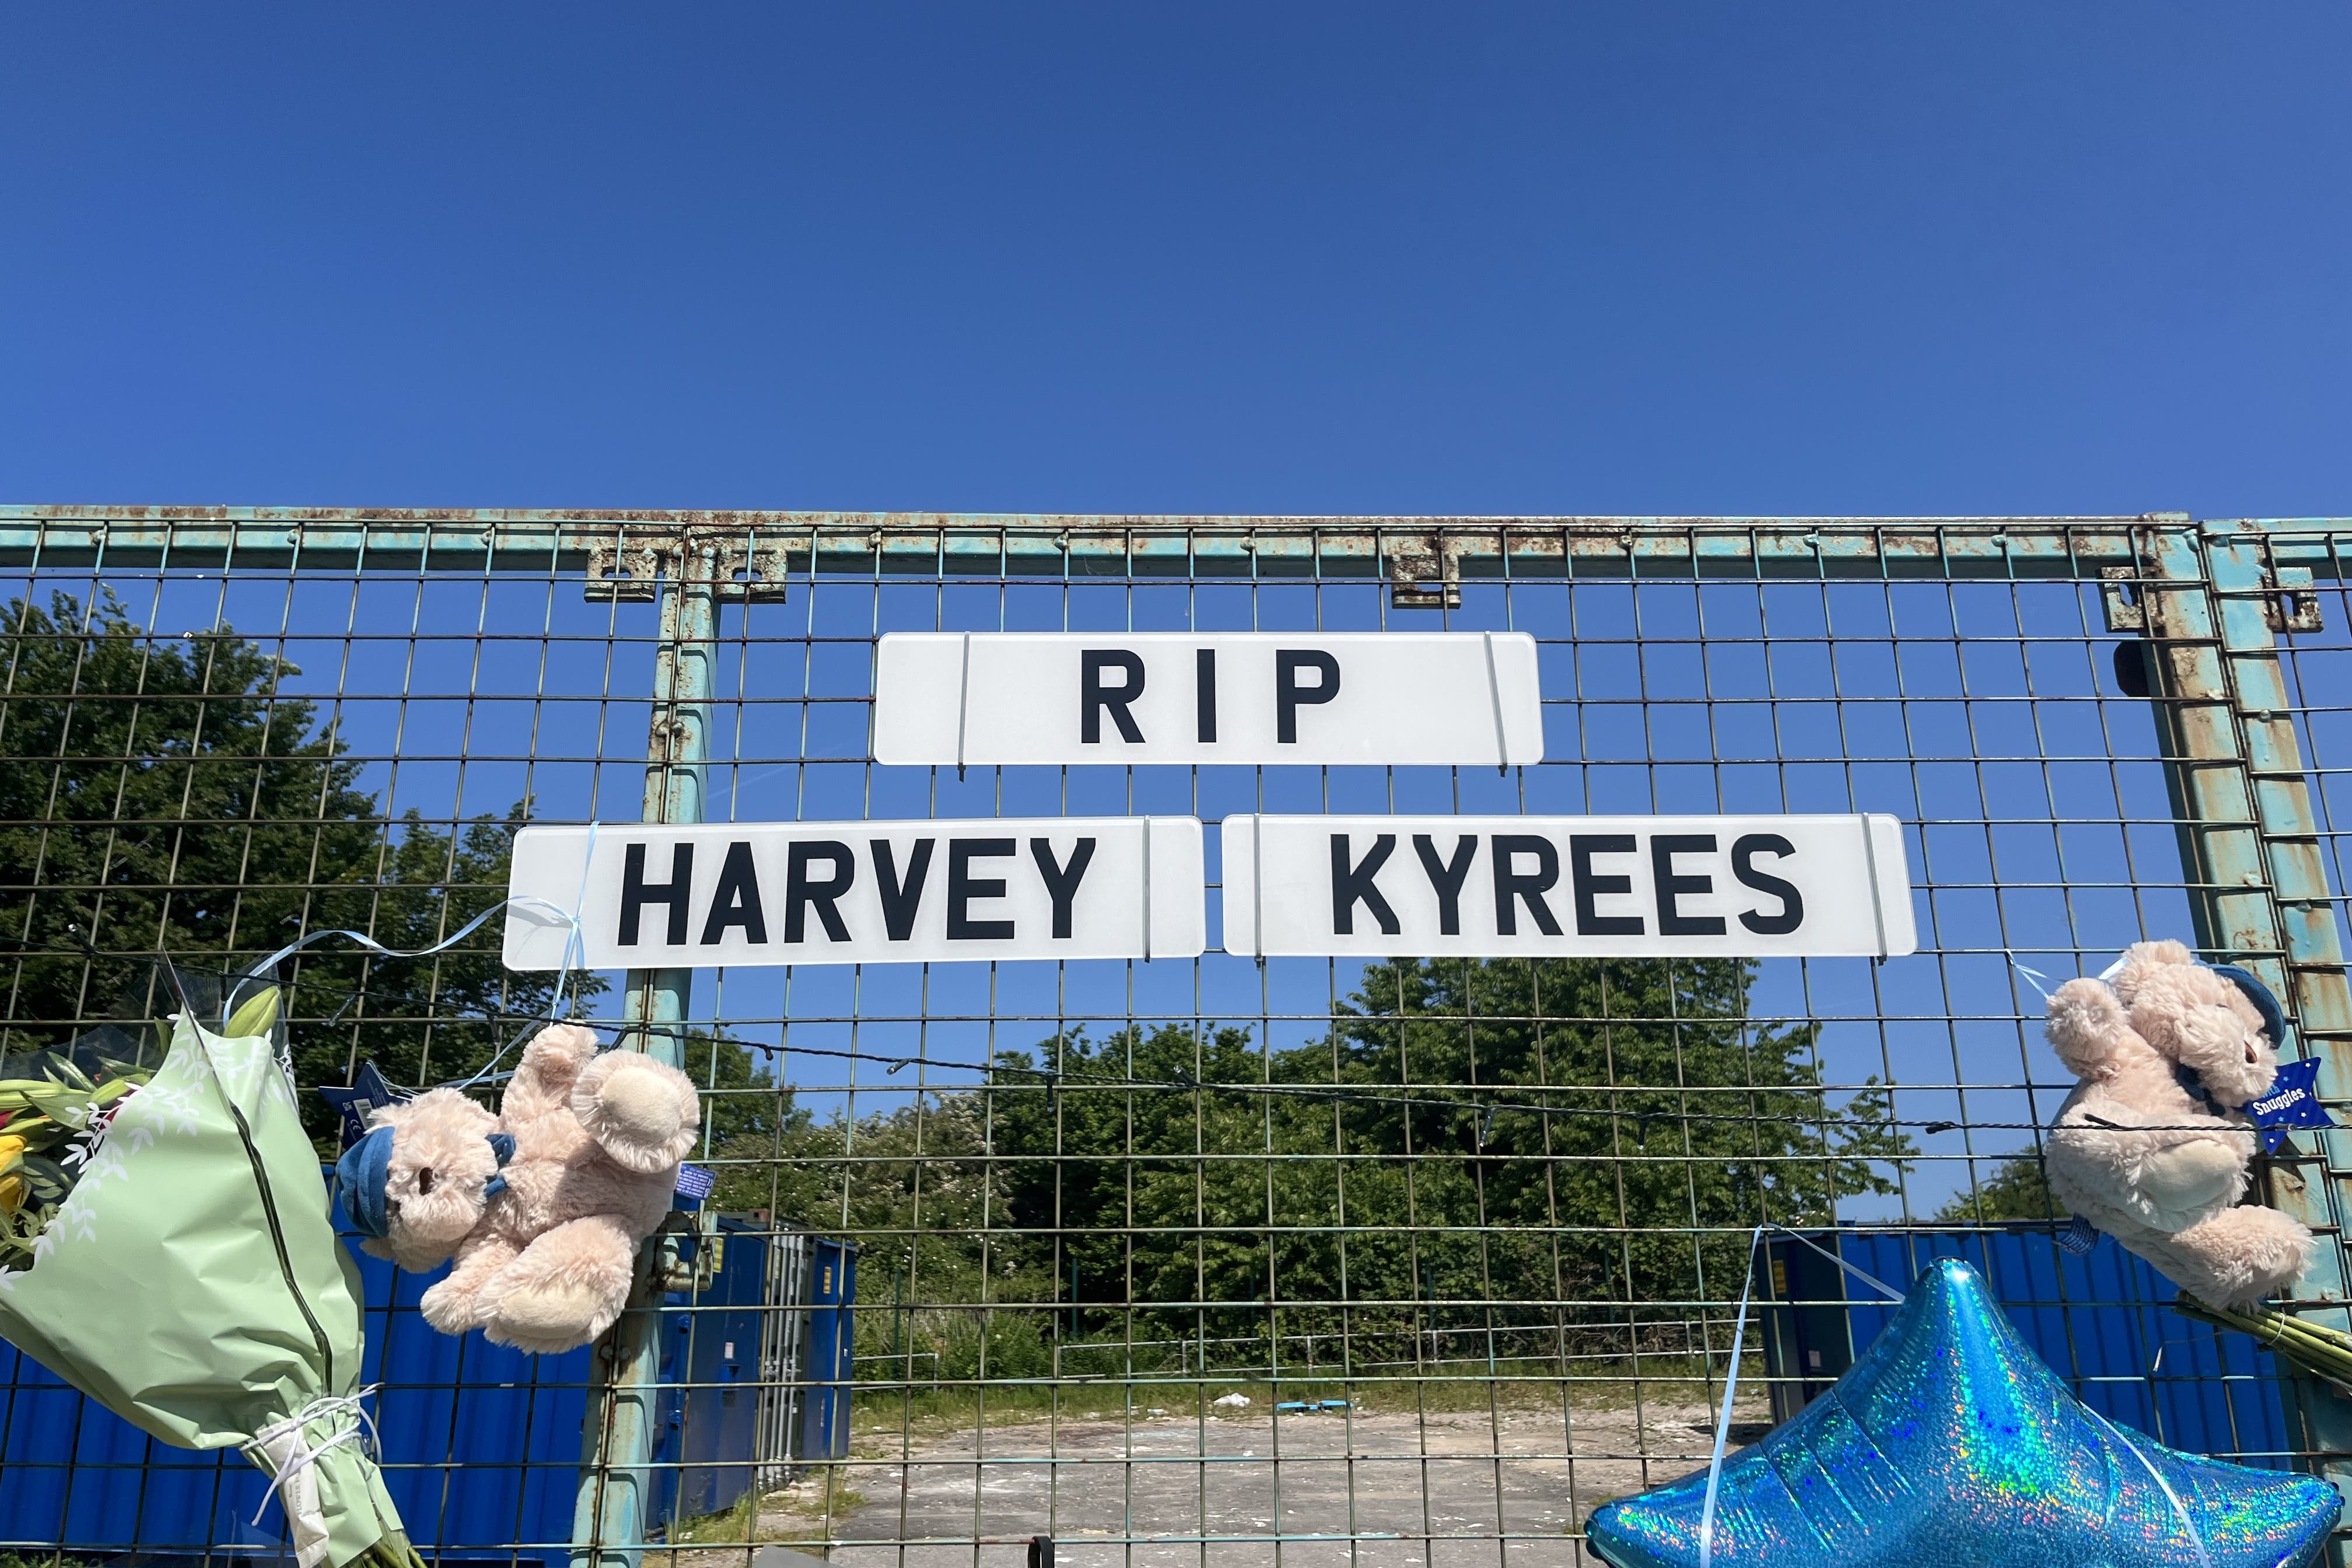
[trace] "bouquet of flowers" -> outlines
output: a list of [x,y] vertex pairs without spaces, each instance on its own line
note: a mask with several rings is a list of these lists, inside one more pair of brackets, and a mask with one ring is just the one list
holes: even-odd
[[0,1271],[31,1268],[37,1243],[104,1134],[110,1118],[131,1094],[148,1081],[168,1046],[169,1036],[158,1026],[150,1041],[142,1043],[115,1025],[105,1025],[78,1038],[66,1051],[0,1063]]
[[290,1526],[299,1568],[422,1568],[362,1440],[359,1381],[363,1333],[356,1267],[331,1227],[328,1193],[274,1037],[279,994],[271,989],[245,1005],[215,1035],[184,1009],[147,1063],[133,1056],[66,1065],[1,1086],[14,1204],[0,1283],[0,1335],[114,1413],[168,1444],[204,1450],[236,1446],[269,1474]]

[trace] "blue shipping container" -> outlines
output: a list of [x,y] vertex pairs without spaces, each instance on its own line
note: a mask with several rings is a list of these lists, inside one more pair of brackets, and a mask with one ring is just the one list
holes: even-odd
[[[1811,1232],[1815,1241],[1896,1290],[1906,1290],[1932,1258],[1961,1257],[1982,1273],[2020,1335],[2093,1409],[2175,1448],[2277,1469],[2290,1468],[2284,1413],[2275,1370],[2250,1338],[2198,1323],[2169,1310],[2176,1289],[2149,1265],[2103,1236],[2089,1256],[2076,1257],[2057,1247],[2048,1224],[2018,1224],[1983,1230]],[[1776,1422],[1786,1418],[1835,1382],[1887,1324],[1895,1308],[1806,1247],[1784,1237],[1772,1238],[1762,1338]]]

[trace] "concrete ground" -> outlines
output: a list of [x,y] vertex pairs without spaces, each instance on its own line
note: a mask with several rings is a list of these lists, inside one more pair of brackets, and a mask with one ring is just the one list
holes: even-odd
[[[1113,1415],[992,1426],[979,1445],[970,1430],[915,1440],[908,1459],[853,1459],[832,1481],[858,1499],[827,1519],[819,1478],[763,1500],[753,1541],[800,1538],[837,1568],[1025,1568],[1028,1538],[1049,1533],[1055,1542],[1055,1568],[1579,1568],[1599,1563],[1568,1536],[1600,1502],[1676,1478],[1703,1465],[1712,1437],[1707,1409],[1649,1401],[1637,1416],[1631,1405],[1547,1414],[1529,1412],[1275,1415],[1265,1408],[1119,1420]],[[745,1568],[749,1552],[679,1552],[677,1568]],[[1742,1404],[1735,1443],[1759,1436],[1764,1411]]]

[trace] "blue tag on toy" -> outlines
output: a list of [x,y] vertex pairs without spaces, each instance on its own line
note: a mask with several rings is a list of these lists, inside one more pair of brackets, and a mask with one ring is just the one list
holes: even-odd
[[2325,1128],[2337,1125],[2316,1098],[2315,1078],[2321,1064],[2316,1058],[2279,1065],[2271,1090],[2243,1106],[2244,1112],[2263,1132],[2264,1152],[2274,1152],[2284,1140],[2286,1130],[2293,1128]]
[[368,1120],[373,1110],[392,1106],[403,1099],[391,1089],[371,1060],[361,1065],[351,1087],[320,1087],[320,1097],[339,1110],[341,1119],[339,1149],[349,1151],[367,1132]]

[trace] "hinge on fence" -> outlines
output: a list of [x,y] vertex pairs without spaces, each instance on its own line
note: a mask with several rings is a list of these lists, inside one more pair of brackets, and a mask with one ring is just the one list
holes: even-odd
[[656,598],[661,577],[677,577],[687,552],[709,550],[712,555],[711,574],[716,595],[720,600],[776,602],[786,598],[790,541],[755,542],[740,536],[714,537],[683,532],[673,536],[623,540],[591,545],[583,595],[588,601],[650,602]]
[[1384,539],[1391,584],[1391,605],[1397,608],[1459,608],[1462,604],[1460,584],[1460,554],[1442,532]]

